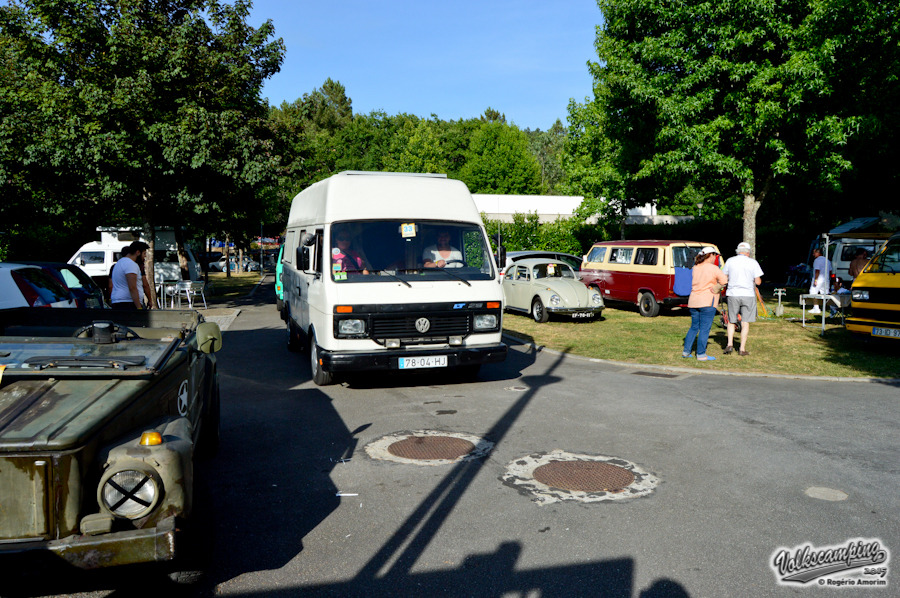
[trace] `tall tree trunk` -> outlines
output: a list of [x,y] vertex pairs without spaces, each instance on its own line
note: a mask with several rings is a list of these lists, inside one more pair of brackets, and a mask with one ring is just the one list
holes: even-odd
[[230,236],[226,235],[225,237],[224,254],[226,258],[224,271],[226,272],[226,277],[229,278],[231,277],[230,256],[231,256],[229,246]]
[[743,200],[743,241],[747,243],[751,246],[751,255],[756,257],[756,217],[764,199],[771,187],[774,178],[770,175],[766,180],[758,194],[752,192],[744,193]]

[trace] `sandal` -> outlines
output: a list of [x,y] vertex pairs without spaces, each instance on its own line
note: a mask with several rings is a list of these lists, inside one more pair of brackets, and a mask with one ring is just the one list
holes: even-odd
[[713,356],[712,356],[706,355],[708,356],[701,357],[697,357],[698,362],[699,361],[714,361],[717,359]]
[[747,351],[741,350],[743,351],[739,351],[739,355],[742,356],[748,356],[750,355],[749,351]]
[[734,352],[734,347],[730,345],[728,346],[726,346],[724,350],[724,354],[728,355]]

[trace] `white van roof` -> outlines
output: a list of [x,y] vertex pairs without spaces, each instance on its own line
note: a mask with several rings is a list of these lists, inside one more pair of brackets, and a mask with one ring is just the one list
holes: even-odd
[[463,182],[451,179],[442,174],[392,173],[353,171],[344,171],[314,184],[297,195],[293,200],[288,222],[288,227],[348,220],[399,218],[411,220],[444,220],[481,223],[481,218],[469,191]]

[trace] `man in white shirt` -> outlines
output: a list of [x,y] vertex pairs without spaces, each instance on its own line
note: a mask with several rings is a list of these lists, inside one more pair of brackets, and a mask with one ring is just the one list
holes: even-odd
[[437,244],[426,247],[423,253],[424,268],[446,268],[444,267],[456,268],[463,267],[463,256],[461,252],[450,244],[451,238],[450,232],[446,230],[438,231]]
[[112,290],[110,299],[112,308],[121,310],[142,309],[144,301],[144,290],[141,281],[141,270],[139,264],[143,259],[143,254],[150,247],[145,242],[137,241],[122,250],[123,256],[114,266],[112,272]]
[[755,322],[757,309],[756,302],[756,288],[761,282],[762,270],[758,262],[750,257],[751,247],[747,242],[741,242],[737,247],[735,256],[728,259],[725,264],[723,270],[728,277],[728,283],[726,293],[726,298],[728,313],[727,336],[727,344],[724,353],[729,355],[734,351],[733,342],[734,333],[736,328],[735,323],[739,321],[741,325],[739,354],[743,356],[750,355],[746,348],[746,344],[749,333],[749,323]]
[[[813,269],[813,273],[810,290],[810,294],[819,294],[824,295],[829,293],[830,287],[830,277],[832,269],[830,261],[823,256],[821,249],[815,248],[813,251],[814,258]],[[809,313],[814,314],[822,313],[817,303]]]

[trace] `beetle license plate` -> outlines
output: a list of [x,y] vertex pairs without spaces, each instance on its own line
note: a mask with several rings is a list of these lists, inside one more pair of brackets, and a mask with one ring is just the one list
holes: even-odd
[[887,337],[896,338],[900,338],[900,329],[895,329],[872,327],[872,335],[875,336]]
[[433,368],[438,367],[447,367],[447,355],[438,355],[436,356],[410,357],[399,358],[398,363],[399,369]]
[[573,319],[574,318],[589,318],[593,317],[593,312],[577,312],[572,314]]

